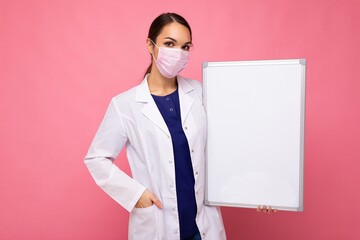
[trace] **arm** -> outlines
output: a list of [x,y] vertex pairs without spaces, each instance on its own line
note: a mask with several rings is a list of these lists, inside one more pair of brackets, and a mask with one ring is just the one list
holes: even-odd
[[145,190],[145,187],[120,170],[113,162],[127,142],[126,134],[123,123],[124,120],[118,112],[116,108],[113,100],[112,100],[92,142],[84,161],[97,185],[101,187],[107,194],[127,210],[130,212],[133,208]]

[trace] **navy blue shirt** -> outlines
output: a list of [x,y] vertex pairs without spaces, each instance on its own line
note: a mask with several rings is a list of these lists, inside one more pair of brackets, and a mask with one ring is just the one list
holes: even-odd
[[175,167],[175,175],[177,195],[178,212],[180,227],[180,238],[183,239],[193,236],[198,230],[195,219],[197,212],[197,208],[194,187],[195,183],[189,147],[187,139],[182,127],[180,109],[178,90],[177,90],[170,94],[165,96],[160,96],[152,95],[166,123],[171,135],[173,147]]

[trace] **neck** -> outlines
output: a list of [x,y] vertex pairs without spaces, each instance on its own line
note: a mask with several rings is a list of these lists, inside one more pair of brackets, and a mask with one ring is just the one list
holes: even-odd
[[151,93],[155,95],[166,95],[171,93],[175,91],[177,87],[177,81],[176,77],[171,78],[167,78],[163,76],[153,64],[152,68],[147,80],[148,80],[148,84],[150,92]]

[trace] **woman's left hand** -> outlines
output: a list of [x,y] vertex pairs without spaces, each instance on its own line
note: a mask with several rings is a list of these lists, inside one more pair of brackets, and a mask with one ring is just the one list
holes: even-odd
[[267,206],[263,205],[262,206],[258,206],[257,208],[257,212],[262,212],[270,214],[273,213],[277,212],[277,209],[273,209],[271,206]]

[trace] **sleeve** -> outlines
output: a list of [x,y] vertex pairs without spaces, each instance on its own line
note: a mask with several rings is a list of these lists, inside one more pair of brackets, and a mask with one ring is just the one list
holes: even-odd
[[121,170],[114,164],[114,161],[127,142],[126,134],[124,130],[123,119],[117,111],[113,98],[110,103],[103,119],[90,146],[84,161],[90,173],[97,185],[101,188],[113,199],[122,206],[129,212],[133,209],[136,203],[146,188]]

